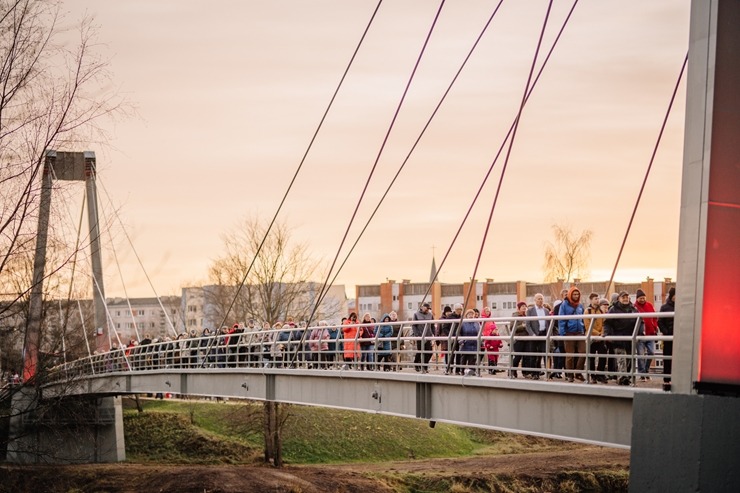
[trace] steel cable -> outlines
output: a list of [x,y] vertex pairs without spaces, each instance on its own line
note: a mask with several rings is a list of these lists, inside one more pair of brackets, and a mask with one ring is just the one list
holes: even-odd
[[656,141],[653,151],[634,206],[631,215],[629,222],[619,250],[616,261],[609,280],[605,288],[607,294],[611,286],[625,246],[639,205],[652,167],[663,135],[684,73],[687,65],[688,57],[687,53],[683,63],[678,77]]
[[460,332],[465,315],[465,309],[467,305],[471,294],[475,288],[474,282],[489,232],[492,219],[500,193],[518,128],[526,102],[540,50],[552,7],[552,0],[550,0],[538,41],[525,87],[521,100],[520,105],[511,134],[507,151],[499,180],[489,214],[474,269],[470,284],[463,300],[463,314],[454,336],[454,343],[452,347],[448,349],[449,356],[446,369],[448,372],[452,365],[458,342]]
[[[394,126],[419,66],[438,21],[446,0],[442,0],[440,3],[434,18],[407,82],[403,92],[375,159],[352,214],[339,246],[329,269],[325,280],[317,296],[317,300],[323,300],[330,286],[329,281],[340,254],[364,197]],[[307,324],[309,327],[317,311],[320,303],[315,303],[310,314]],[[301,345],[305,338],[305,330],[301,338]],[[295,359],[297,352],[295,352],[292,359]]]
[[[402,162],[399,168],[389,184],[351,247],[334,275],[328,286],[332,286],[351,255],[361,239],[398,178],[439,110],[469,60],[502,4],[504,0],[500,0],[493,12],[479,34],[470,50],[430,116],[421,131],[411,148]],[[323,300],[323,297],[316,303],[320,305]]]

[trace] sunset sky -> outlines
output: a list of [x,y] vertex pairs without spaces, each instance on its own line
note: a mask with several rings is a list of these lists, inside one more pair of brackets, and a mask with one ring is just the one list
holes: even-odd
[[[115,206],[159,295],[179,294],[179,287],[207,281],[208,265],[223,252],[223,236],[249,216],[271,219],[377,4],[376,0],[334,1],[226,1],[138,0],[94,2],[80,0],[63,2],[69,24],[88,12],[98,25],[102,54],[110,59],[113,85],[136,109],[135,115],[110,124],[108,146],[96,148],[102,209],[110,214]],[[689,2],[680,0],[581,0],[523,113],[477,276],[502,281],[542,281],[543,252],[555,222],[593,231],[590,279],[609,278],[688,46]],[[428,280],[433,251],[438,266],[517,112],[548,4],[545,0],[506,0],[338,279],[352,293],[354,285],[395,279]],[[382,5],[279,217],[292,228],[294,240],[307,243],[313,255],[329,264],[333,260],[440,3],[428,0],[385,0]],[[428,119],[499,0],[447,0],[373,176],[343,252],[351,245]],[[681,177],[685,88],[682,84],[616,276],[621,281],[675,276]],[[503,163],[502,157],[440,275],[441,282],[461,282],[471,278]],[[115,246],[129,296],[154,296],[124,235],[115,232],[104,253],[108,297],[124,294],[110,246]],[[539,60],[549,48],[573,1],[555,0]]]

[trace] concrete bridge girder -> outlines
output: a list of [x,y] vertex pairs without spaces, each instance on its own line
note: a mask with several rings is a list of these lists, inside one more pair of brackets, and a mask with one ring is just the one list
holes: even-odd
[[652,390],[617,387],[603,387],[553,383],[479,379],[475,377],[451,377],[404,374],[385,374],[380,378],[371,372],[346,372],[342,375],[322,370],[210,369],[207,374],[197,370],[159,371],[111,374],[81,379],[73,386],[52,386],[44,390],[47,397],[61,391],[65,395],[81,394],[94,395],[117,395],[131,393],[166,393],[262,400],[353,410],[459,424],[623,448],[630,447],[632,430],[632,402],[635,393],[656,393]]

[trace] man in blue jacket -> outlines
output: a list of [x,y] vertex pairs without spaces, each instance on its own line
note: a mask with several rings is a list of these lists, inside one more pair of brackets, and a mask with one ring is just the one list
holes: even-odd
[[[585,367],[586,342],[584,338],[585,332],[585,328],[582,317],[578,319],[562,320],[559,321],[559,336],[571,337],[574,339],[565,339],[566,361],[565,359],[566,379],[569,382],[573,382],[575,378],[581,382],[585,381],[583,374],[581,373]],[[559,315],[582,315],[584,312],[584,306],[580,303],[581,295],[580,290],[574,286],[569,289],[565,300],[560,304]],[[574,370],[580,372],[574,374]]]

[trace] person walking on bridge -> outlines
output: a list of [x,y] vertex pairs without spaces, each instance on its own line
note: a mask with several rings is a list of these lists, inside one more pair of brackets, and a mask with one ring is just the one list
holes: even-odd
[[[497,339],[488,339],[490,338],[499,337],[499,335],[496,324],[493,320],[487,320],[482,322],[482,334],[484,338],[483,345],[487,356],[488,372],[490,374],[494,374],[498,372],[498,353],[503,344],[501,340]],[[487,306],[483,308],[482,316],[485,319],[491,318],[492,314],[491,309]]]
[[[571,339],[565,339],[564,344],[566,356],[565,362],[566,374],[566,381],[573,382],[574,378],[582,383],[585,379],[582,373],[585,367],[585,361],[586,345],[584,337],[585,333],[584,323],[582,318],[577,319],[559,320],[559,336],[571,337]],[[560,316],[581,315],[584,313],[584,308],[581,302],[581,295],[580,290],[573,285],[568,291],[564,302],[560,304],[559,313]]]
[[[441,323],[443,322],[437,324],[436,332],[436,336],[440,338],[437,343],[439,348],[440,353],[443,358],[445,369],[447,372],[449,343],[451,324],[449,323]],[[441,319],[448,319],[452,313],[452,308],[447,304],[443,309]]]
[[[591,356],[588,359],[589,369],[591,373],[589,383],[594,384],[599,382],[603,383],[607,383],[607,378],[605,374],[607,362],[607,358],[608,350],[605,341],[600,339],[595,340],[591,339],[589,351]],[[591,293],[589,296],[590,305],[586,308],[585,313],[590,315],[599,314],[605,314],[608,310],[609,302],[604,298],[600,299],[598,293]],[[588,321],[591,338],[601,338],[603,335],[603,330],[604,318],[594,318]],[[593,374],[594,370],[599,374]]]
[[474,309],[468,309],[461,325],[459,334],[460,338],[459,350],[460,354],[460,368],[469,376],[481,375],[477,371],[477,354],[481,351],[478,344],[479,340],[478,337],[481,329],[481,325],[476,319],[476,315]]
[[[521,363],[523,366],[523,374],[526,378],[530,378],[530,374],[526,366],[528,359],[524,359],[523,353],[527,350],[528,346],[527,341],[518,339],[521,337],[525,337],[529,335],[527,331],[527,326],[525,321],[512,320],[512,333],[514,337],[513,348],[509,378],[518,378],[517,369]],[[512,313],[512,317],[523,317],[526,315],[527,303],[523,301],[517,302],[517,311]]]
[[393,327],[388,323],[392,320],[388,314],[384,314],[381,319],[381,323],[378,328],[377,338],[378,342],[377,349],[377,356],[376,369],[386,371],[392,371],[391,360],[391,341],[393,337]]
[[[668,358],[663,360],[663,391],[671,391],[672,353],[672,341],[663,341],[663,356]],[[674,317],[662,318],[658,320],[658,326],[662,335],[673,336]],[[671,287],[668,292],[666,303],[661,306],[660,312],[675,312],[675,296],[676,292],[675,287]]]
[[428,364],[432,355],[432,345],[429,339],[433,334],[433,330],[430,323],[424,323],[433,319],[434,317],[431,311],[431,305],[425,302],[413,316],[414,325],[413,326],[413,334],[415,338],[420,338],[416,342],[416,352],[414,362],[414,367],[417,372],[428,373]]
[[[557,370],[563,370],[565,367],[565,356],[564,358],[565,349],[563,340],[555,340],[553,344],[555,348],[552,358],[553,363],[552,366],[555,371],[549,375],[548,379],[558,378],[562,378],[561,373]],[[560,299],[554,302],[551,315],[558,315],[559,313],[560,307],[567,297],[568,289],[562,289],[560,293]],[[554,327],[552,331],[553,335],[559,335],[559,326],[558,321],[553,321]]]
[[[541,373],[538,369],[543,367],[543,358],[545,354],[545,350],[546,340],[538,340],[530,341],[528,352],[534,353],[524,365],[536,369],[532,373],[532,378],[536,380],[540,378]],[[527,309],[526,316],[529,317],[544,317],[549,315],[549,311],[544,307],[544,295],[538,292],[534,297],[535,304]],[[537,320],[530,320],[526,322],[528,329],[528,334],[543,337],[547,336],[548,321],[543,318]]]
[[[640,381],[649,380],[649,371],[652,364],[652,357],[655,353],[655,340],[637,340],[637,354],[640,356],[638,360],[638,371],[640,374]],[[635,307],[639,313],[656,313],[653,304],[647,301],[646,293],[641,289],[636,290],[636,300]],[[656,318],[643,318],[644,326],[644,336],[656,336],[658,331],[658,323]]]
[[[631,362],[632,344],[630,340],[609,341],[616,355],[618,372],[621,374],[618,379],[618,385],[630,385],[630,378],[626,374],[630,372],[631,366]],[[637,318],[611,318],[605,320],[604,327],[604,336],[632,336],[637,323]],[[617,302],[610,308],[608,313],[622,314],[637,313],[636,309],[630,300],[630,294],[626,291],[620,291]]]
[[356,361],[360,360],[360,348],[357,340],[359,335],[360,328],[355,325],[358,323],[356,313],[352,312],[349,317],[345,320],[345,324],[342,328],[343,336],[343,356],[345,364],[343,368],[347,369],[354,366]]

